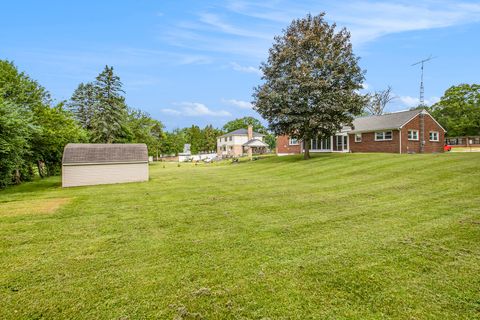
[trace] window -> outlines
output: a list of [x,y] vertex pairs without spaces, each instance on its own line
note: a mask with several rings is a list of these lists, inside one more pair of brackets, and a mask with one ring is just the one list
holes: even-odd
[[432,141],[437,141],[438,143],[439,139],[439,133],[436,131],[430,131],[429,136],[429,140]]
[[311,140],[311,150],[330,150],[330,138],[320,139],[321,138],[316,138]]
[[418,141],[419,139],[419,131],[417,130],[408,130],[408,140],[414,140]]
[[234,137],[230,136],[229,139],[229,141],[232,141],[232,138]]
[[362,142],[362,134],[360,133],[356,133],[355,136],[355,142]]
[[298,145],[299,143],[298,144],[298,139],[292,138],[290,138],[289,141],[289,145]]
[[227,137],[225,137],[225,142],[227,142]]
[[392,131],[381,131],[379,132],[375,132],[375,141],[379,141],[392,140]]

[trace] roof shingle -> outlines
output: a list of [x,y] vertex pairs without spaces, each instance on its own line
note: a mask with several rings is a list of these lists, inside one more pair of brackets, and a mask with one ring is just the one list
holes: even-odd
[[[225,134],[221,136],[219,136],[219,138],[236,135],[248,135],[248,130],[246,129],[238,129],[231,132]],[[264,135],[254,131],[253,133],[253,137],[263,137]]]
[[148,155],[147,146],[144,144],[74,144],[70,143],[65,146],[64,150],[62,164],[83,164],[87,163],[91,164],[100,163],[115,163],[138,162],[148,162]]
[[424,110],[421,109],[413,110],[393,113],[375,116],[371,116],[355,118],[353,122],[354,127],[351,132],[361,132],[378,130],[389,129],[398,129],[411,119]]

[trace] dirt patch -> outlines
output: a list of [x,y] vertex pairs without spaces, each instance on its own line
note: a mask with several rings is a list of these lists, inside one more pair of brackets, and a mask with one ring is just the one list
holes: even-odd
[[8,216],[44,214],[49,214],[53,213],[62,206],[68,203],[73,199],[69,198],[48,198],[46,199],[22,200],[3,203],[0,203],[0,216]]

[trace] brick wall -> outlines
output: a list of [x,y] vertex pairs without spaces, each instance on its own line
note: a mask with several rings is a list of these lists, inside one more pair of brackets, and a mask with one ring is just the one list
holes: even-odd
[[376,152],[395,153],[399,153],[399,130],[392,130],[392,140],[382,141],[375,141],[375,132],[366,132],[362,133],[362,142],[355,142],[355,134],[349,134],[349,146],[351,152]]
[[[437,124],[429,114],[424,115],[424,126],[425,130],[424,137],[425,144],[424,149],[424,153],[443,152],[444,138],[444,132],[442,128]],[[403,126],[402,131],[402,153],[420,153],[420,144],[422,139],[420,129],[420,117],[416,115],[416,117]],[[419,140],[417,141],[408,140],[408,130],[419,130]],[[429,136],[430,131],[437,131],[439,134],[439,142],[430,141]]]
[[276,146],[277,144],[276,150],[277,154],[300,154],[301,152],[301,145],[289,145],[289,137],[287,136],[277,136],[276,141]]

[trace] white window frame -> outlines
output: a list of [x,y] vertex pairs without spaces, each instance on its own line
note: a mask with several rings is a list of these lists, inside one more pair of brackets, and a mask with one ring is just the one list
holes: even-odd
[[298,139],[293,138],[289,138],[289,145],[299,145],[299,143]]
[[[375,134],[374,139],[375,137],[375,141],[391,141],[393,138],[393,132],[392,130],[388,130],[386,131],[377,131],[373,134]],[[386,138],[385,138],[387,132],[390,132],[391,136],[392,137],[388,139]],[[382,134],[382,138],[380,139],[377,138],[377,134],[380,133]]]
[[362,133],[357,133],[356,132],[354,141],[357,143],[363,142],[362,141]]
[[[407,135],[409,141],[418,141],[419,139],[419,130],[415,130],[411,129],[413,130],[408,130]],[[414,133],[416,133],[416,138],[414,137]]]
[[[439,132],[437,131],[430,131],[429,134],[429,141],[435,142],[439,142]],[[436,139],[432,139],[432,134],[435,134],[436,135]]]

